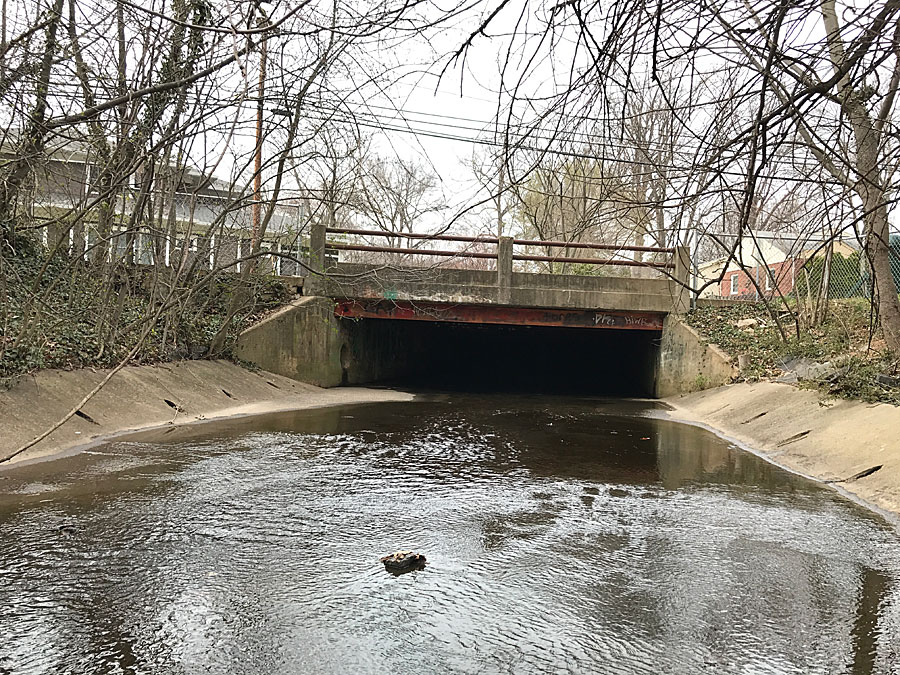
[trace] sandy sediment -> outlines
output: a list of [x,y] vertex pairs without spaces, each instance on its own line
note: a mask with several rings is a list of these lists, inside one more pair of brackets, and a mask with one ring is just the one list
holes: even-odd
[[[171,425],[180,426],[215,419],[344,404],[386,401],[412,400],[413,394],[383,389],[345,388],[324,389],[265,372],[253,372],[226,361],[185,361],[149,366],[126,367],[116,374],[98,394],[82,407],[81,414],[72,418],[45,439],[10,462],[0,463],[0,468],[68,454],[126,432]],[[43,371],[24,377],[9,390],[0,392],[0,458],[6,457],[60,420],[106,376],[107,370],[84,369],[75,371]]]
[[[900,516],[900,408],[885,404],[876,404],[834,399],[824,401],[818,393],[804,390],[785,384],[759,382],[737,384],[665,399],[674,409],[667,414],[671,419],[705,426],[751,449],[770,461],[812,478],[828,482],[865,503],[895,517]],[[865,476],[853,478],[874,468],[881,467]]]

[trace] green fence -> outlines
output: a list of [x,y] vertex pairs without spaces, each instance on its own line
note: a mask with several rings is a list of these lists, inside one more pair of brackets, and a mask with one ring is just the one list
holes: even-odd
[[[829,298],[839,298],[868,297],[870,293],[870,274],[867,263],[862,252],[857,251],[847,256],[835,253],[832,257],[829,285]],[[822,284],[825,274],[825,258],[820,255],[808,261],[798,276],[794,291],[795,296],[816,295]],[[900,235],[890,235],[890,263],[895,284],[900,288]]]

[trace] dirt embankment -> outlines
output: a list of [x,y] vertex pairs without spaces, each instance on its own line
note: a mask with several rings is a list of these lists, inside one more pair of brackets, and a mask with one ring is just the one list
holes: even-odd
[[[72,452],[128,431],[171,425],[193,424],[205,420],[341,404],[413,399],[411,394],[386,390],[347,388],[326,390],[266,372],[255,373],[227,361],[185,361],[151,366],[127,367],[115,375],[78,413],[45,439],[10,462],[0,463],[0,471],[7,466]],[[10,390],[0,392],[0,458],[8,456],[59,421],[104,378],[108,371],[85,369],[73,371],[43,371],[24,377]]]
[[769,460],[804,475],[831,483],[866,503],[900,518],[900,408],[887,404],[874,404],[845,400],[823,400],[819,393],[771,382],[737,384],[666,399],[675,409],[668,414],[672,419],[706,426],[750,448]]

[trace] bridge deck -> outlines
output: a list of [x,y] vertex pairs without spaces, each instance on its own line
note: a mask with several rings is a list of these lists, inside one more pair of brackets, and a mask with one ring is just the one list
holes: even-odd
[[686,310],[688,292],[676,281],[668,278],[654,279],[619,276],[592,276],[522,273],[512,273],[507,287],[499,285],[497,272],[450,269],[395,269],[355,264],[342,264],[328,270],[328,277],[319,279],[314,294],[338,298],[440,303],[462,305],[488,305],[525,308],[622,311],[661,314]]

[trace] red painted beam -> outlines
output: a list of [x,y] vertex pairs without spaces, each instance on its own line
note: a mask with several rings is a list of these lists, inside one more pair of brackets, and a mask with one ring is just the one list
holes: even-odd
[[366,299],[347,299],[338,301],[334,312],[337,317],[437,321],[477,324],[571,327],[662,331],[664,314],[637,312],[594,310],[545,309],[507,307],[484,305],[470,305]]

